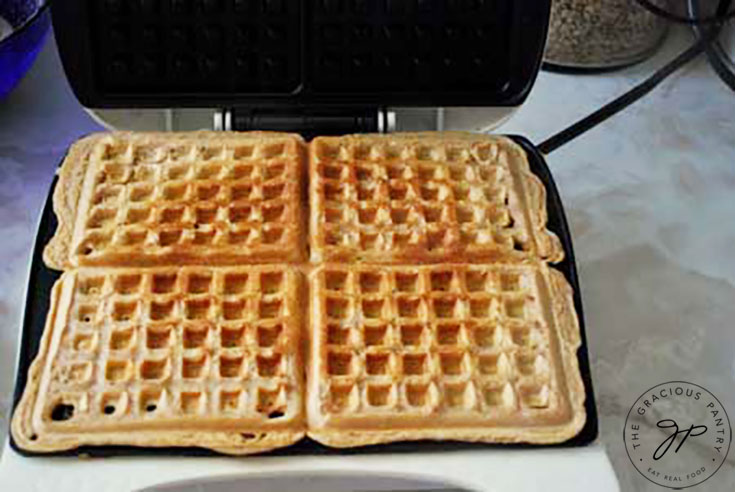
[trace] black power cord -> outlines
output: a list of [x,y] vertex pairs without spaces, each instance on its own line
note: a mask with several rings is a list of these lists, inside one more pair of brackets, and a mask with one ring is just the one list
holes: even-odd
[[[735,62],[731,59],[721,41],[719,39],[713,41],[708,47],[706,51],[709,62],[721,79],[731,90],[735,91]],[[687,0],[689,12],[692,17],[698,17],[702,9],[700,0]],[[693,29],[698,38],[702,37],[707,29],[706,26],[693,25]]]
[[[728,13],[732,0],[720,0],[714,19],[720,20],[703,32],[697,42],[635,87],[591,114],[547,139],[537,146],[544,155],[550,153],[582,134],[588,131],[629,106],[650,92],[673,73],[697,57],[708,49],[719,34],[722,22],[735,12]],[[652,4],[647,0],[635,0],[655,14],[666,18],[679,19],[684,23],[705,24],[710,24],[709,18],[681,18]]]
[[650,92],[671,74],[704,52],[709,42],[709,38],[703,38],[641,83],[632,89],[601,108],[539,144],[538,148],[542,153],[547,154],[553,151],[596,126],[629,106]]
[[705,25],[720,24],[727,20],[735,18],[735,9],[730,10],[730,1],[722,1],[718,4],[717,13],[706,17],[702,17],[690,11],[693,15],[689,17],[680,16],[654,4],[651,0],[635,0],[639,5],[650,12],[671,22],[683,24],[696,25],[700,26]]

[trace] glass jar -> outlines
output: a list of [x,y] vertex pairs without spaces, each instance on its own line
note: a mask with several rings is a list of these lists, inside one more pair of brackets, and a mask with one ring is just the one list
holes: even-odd
[[[651,13],[633,0],[552,0],[552,6],[549,33],[544,60],[547,64],[564,68],[591,69],[602,69],[620,67],[641,61],[653,53],[665,37],[668,25],[667,21]],[[655,3],[659,6],[666,8],[666,2],[662,0]]]

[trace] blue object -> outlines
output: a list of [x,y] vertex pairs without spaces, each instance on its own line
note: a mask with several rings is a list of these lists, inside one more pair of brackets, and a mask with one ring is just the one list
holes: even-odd
[[0,17],[12,27],[12,32],[0,40],[0,100],[5,98],[23,77],[33,63],[44,42],[45,38],[50,26],[50,13],[49,4],[44,0],[0,0]]

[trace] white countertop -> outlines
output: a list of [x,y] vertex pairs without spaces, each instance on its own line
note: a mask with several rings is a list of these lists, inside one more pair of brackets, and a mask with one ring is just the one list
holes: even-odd
[[[682,379],[701,384],[717,396],[735,419],[735,254],[735,97],[701,59],[673,76],[652,94],[613,119],[550,155],[548,160],[563,199],[572,230],[583,293],[590,352],[601,427],[601,440],[612,461],[623,491],[662,490],[641,477],[629,463],[622,441],[623,423],[629,408],[643,391],[661,382]],[[98,128],[77,104],[62,75],[53,43],[49,43],[30,74],[8,100],[0,102],[0,420],[2,437],[10,407],[16,345],[26,278],[26,263],[35,233],[36,221],[54,170],[70,141]],[[686,31],[677,31],[654,59],[636,67],[605,75],[576,76],[542,73],[527,103],[498,132],[523,134],[537,143],[621,93],[691,42]],[[728,461],[706,485],[706,490],[735,490],[735,452],[731,452]]]

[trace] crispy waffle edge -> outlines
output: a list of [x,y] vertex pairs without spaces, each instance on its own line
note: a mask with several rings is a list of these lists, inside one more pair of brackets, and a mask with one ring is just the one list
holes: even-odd
[[57,218],[58,225],[54,235],[44,249],[43,254],[44,263],[50,268],[57,270],[63,270],[71,267],[70,252],[77,206],[84,178],[89,161],[89,154],[97,143],[109,134],[103,133],[95,133],[80,139],[71,146],[61,166],[57,171],[58,181],[52,199],[54,212]]

